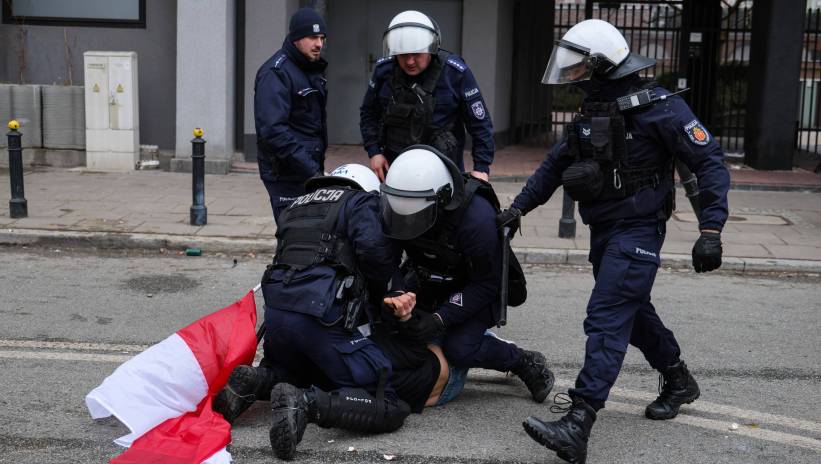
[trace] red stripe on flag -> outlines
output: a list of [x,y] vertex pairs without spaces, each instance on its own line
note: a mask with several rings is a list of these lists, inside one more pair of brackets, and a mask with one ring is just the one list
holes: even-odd
[[234,368],[239,365],[252,363],[257,345],[255,330],[256,322],[256,309],[253,291],[249,292],[244,298],[191,324],[177,332],[194,354],[208,384],[209,392],[199,404],[197,410],[172,419],[167,420],[137,439],[127,451],[110,462],[115,464],[150,463],[179,464],[198,464],[207,459],[230,443],[230,424],[219,414],[214,412],[211,407],[212,397],[223,387]]
[[255,333],[256,319],[256,309],[253,291],[249,292],[245,297],[229,306],[201,319],[176,332],[186,343],[194,354],[201,368],[209,387],[210,394],[216,394],[221,390],[232,370],[237,366],[243,364],[251,364],[256,351],[257,341]]
[[211,405],[212,397],[208,396],[199,406],[198,410],[164,422],[136,440],[128,450],[109,462],[113,464],[198,464],[212,456],[230,443],[230,425],[220,414],[213,412]]

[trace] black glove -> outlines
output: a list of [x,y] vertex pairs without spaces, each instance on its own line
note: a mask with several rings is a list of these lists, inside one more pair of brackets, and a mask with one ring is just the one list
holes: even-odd
[[519,229],[521,221],[522,213],[520,210],[514,207],[511,207],[500,212],[496,217],[496,223],[498,228],[509,227],[509,235],[511,236]]
[[422,310],[417,311],[415,310],[409,320],[398,324],[399,335],[409,341],[420,343],[427,343],[442,337],[445,331],[444,325],[439,317]]
[[697,273],[713,271],[721,266],[722,248],[720,234],[719,232],[706,232],[701,233],[692,250],[692,255],[693,267]]

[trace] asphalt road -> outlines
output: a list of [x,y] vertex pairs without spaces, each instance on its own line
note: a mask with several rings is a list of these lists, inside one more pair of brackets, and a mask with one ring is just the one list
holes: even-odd
[[[1,248],[0,259],[0,463],[106,462],[122,451],[111,440],[128,432],[115,420],[91,421],[82,399],[123,361],[192,321],[241,297],[259,278],[269,258],[246,256],[183,257],[157,254],[101,255],[62,250],[26,250]],[[702,388],[701,400],[686,407],[675,421],[655,422],[643,418],[643,406],[656,396],[657,378],[637,351],[631,348],[611,399],[593,429],[588,462],[629,463],[686,462],[751,463],[821,463],[821,368],[818,357],[821,352],[821,281],[816,277],[766,275],[757,277],[661,270],[652,296],[663,319],[676,333],[687,361]],[[559,462],[553,455],[528,438],[519,424],[528,415],[558,418],[549,412],[550,401],[537,406],[519,381],[498,372],[474,370],[461,397],[449,405],[412,416],[398,433],[371,436],[309,426],[297,455],[298,462],[385,462],[385,453],[402,462]],[[570,386],[583,359],[582,319],[592,280],[587,268],[528,268],[530,299],[522,308],[510,308],[509,325],[497,331],[502,337],[544,352],[556,373],[560,391]],[[235,424],[232,452],[238,463],[272,462],[267,440],[267,403],[258,403]]]

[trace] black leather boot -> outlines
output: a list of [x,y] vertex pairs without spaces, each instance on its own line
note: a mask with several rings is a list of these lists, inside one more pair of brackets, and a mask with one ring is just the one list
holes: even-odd
[[222,414],[227,421],[231,423],[257,400],[267,400],[272,387],[277,380],[272,369],[264,367],[253,367],[245,365],[240,365],[233,370],[225,386],[215,397],[213,403],[213,409]]
[[645,408],[645,416],[650,419],[657,420],[671,419],[677,416],[681,404],[688,404],[698,399],[700,392],[698,385],[682,360],[662,371],[659,377],[659,397]]
[[554,386],[554,374],[548,369],[546,358],[540,352],[523,350],[523,354],[513,367],[511,368],[511,372],[518,376],[525,384],[531,393],[534,400],[538,403],[543,403]]
[[286,383],[280,383],[275,386],[271,392],[273,423],[269,433],[270,442],[275,455],[281,459],[291,459],[295,453],[296,447],[301,440],[308,423],[314,423],[321,427],[328,428],[332,427],[372,433],[392,432],[400,428],[411,411],[406,402],[372,395],[366,390],[359,388],[343,388],[330,392],[326,392],[315,387],[303,390]]
[[280,383],[275,385],[271,391],[272,425],[269,431],[270,444],[274,453],[279,459],[288,460],[292,459],[295,453],[297,445],[301,442],[304,432],[309,422],[315,422],[316,415],[313,398],[308,398],[307,391],[286,383]]
[[561,408],[551,407],[552,412],[564,410],[568,413],[556,422],[545,422],[532,416],[528,417],[523,423],[523,427],[530,437],[544,446],[556,452],[558,457],[570,463],[581,464],[585,463],[587,455],[587,444],[592,426],[596,419],[596,411],[581,398],[573,398],[569,408]]

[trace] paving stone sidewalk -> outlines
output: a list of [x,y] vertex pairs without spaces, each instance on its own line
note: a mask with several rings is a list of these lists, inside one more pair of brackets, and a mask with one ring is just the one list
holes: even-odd
[[[254,171],[246,167],[247,172],[237,172],[222,176],[206,176],[206,199],[208,222],[205,226],[189,226],[189,209],[192,203],[190,174],[155,171],[136,171],[124,173],[97,173],[80,168],[70,169],[38,168],[26,172],[24,179],[29,216],[21,219],[9,218],[9,179],[7,171],[0,172],[0,244],[41,243],[80,243],[100,247],[181,248],[198,245],[207,251],[273,251],[275,229],[265,189]],[[787,176],[787,180],[808,187],[803,190],[782,191],[733,189],[730,193],[731,216],[723,234],[726,268],[741,270],[788,270],[821,271],[821,192],[821,176],[806,172],[807,180]],[[560,190],[547,204],[531,212],[523,220],[522,235],[515,238],[513,245],[526,262],[585,264],[589,233],[577,215],[577,233],[574,239],[557,238],[562,199]],[[686,265],[692,245],[698,236],[697,223],[682,189],[678,189],[677,211],[668,224],[668,233],[663,252],[664,263]],[[493,183],[504,207],[508,205],[521,188],[529,170],[533,170],[543,155],[521,150],[518,159],[500,151],[492,174],[499,179]],[[364,161],[358,147],[334,147],[329,153],[328,168],[346,161]]]

